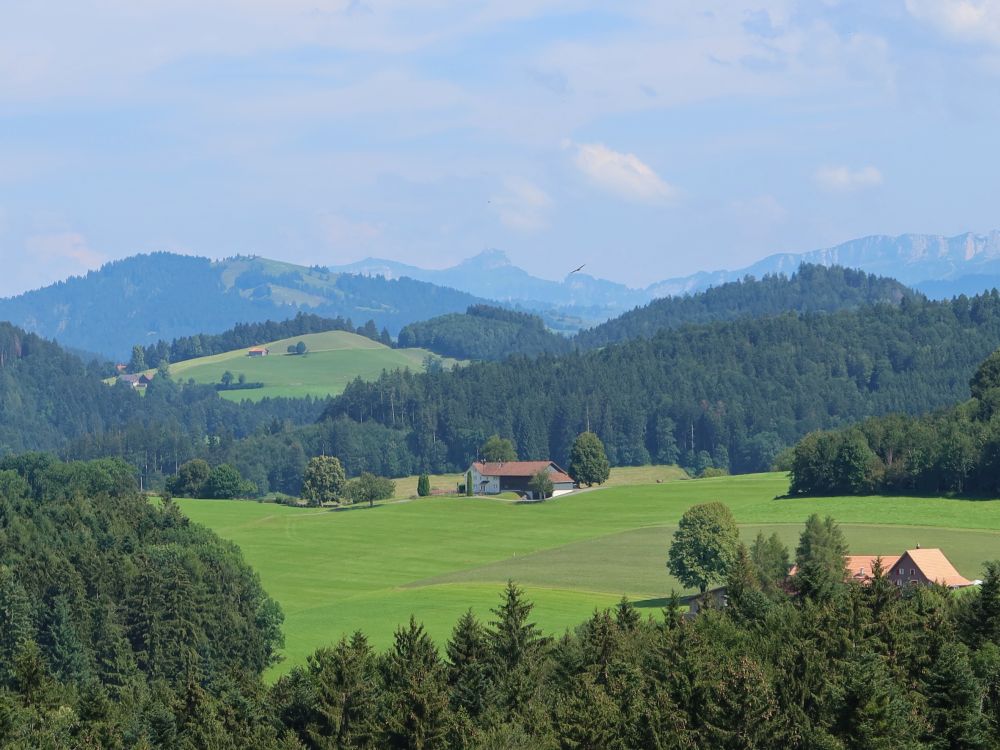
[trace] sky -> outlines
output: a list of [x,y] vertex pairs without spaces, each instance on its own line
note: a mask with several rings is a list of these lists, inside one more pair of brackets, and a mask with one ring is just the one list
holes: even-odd
[[1000,0],[651,0],[461,0],[93,0],[89,2],[0,0],[0,296],[19,293],[136,253],[163,250],[215,257],[254,254],[306,264],[338,265],[373,255],[436,269],[494,247],[539,277],[560,278],[583,262],[591,274],[637,286],[701,270],[742,267],[773,252],[806,251],[870,234],[986,232],[999,227],[1000,160]]

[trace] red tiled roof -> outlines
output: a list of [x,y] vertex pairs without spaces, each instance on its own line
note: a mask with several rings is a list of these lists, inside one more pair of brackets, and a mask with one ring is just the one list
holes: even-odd
[[522,477],[532,477],[540,471],[550,466],[554,467],[555,471],[549,473],[553,483],[560,483],[573,482],[572,478],[557,465],[549,461],[512,461],[499,463],[475,462],[473,465],[479,473],[485,476]]
[[849,578],[860,581],[864,581],[870,579],[873,575],[874,562],[881,557],[882,569],[887,576],[894,566],[898,556],[894,555],[849,555],[846,559],[846,568]]
[[[906,551],[905,556],[909,557],[924,576],[929,580],[951,587],[972,585],[969,580],[960,575],[940,549],[934,548],[920,548]],[[898,560],[902,561],[903,556]]]

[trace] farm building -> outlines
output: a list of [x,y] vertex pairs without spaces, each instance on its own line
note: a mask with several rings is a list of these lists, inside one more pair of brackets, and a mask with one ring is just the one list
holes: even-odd
[[269,355],[269,349],[265,347],[253,347],[248,350],[247,357],[261,357]]
[[529,485],[533,477],[541,470],[547,470],[553,483],[553,497],[573,490],[575,485],[571,477],[553,461],[474,462],[471,466],[473,493],[483,495],[492,495],[510,491],[525,494],[532,494]]
[[118,377],[118,382],[123,382],[128,384],[134,389],[143,389],[152,381],[156,374],[155,372],[148,374],[120,374]]
[[861,583],[866,583],[870,581],[875,560],[881,558],[881,564],[887,578],[897,585],[940,583],[949,588],[961,588],[973,585],[973,582],[961,576],[941,550],[936,548],[917,548],[905,551],[902,555],[858,555],[848,556],[846,567],[850,578]]

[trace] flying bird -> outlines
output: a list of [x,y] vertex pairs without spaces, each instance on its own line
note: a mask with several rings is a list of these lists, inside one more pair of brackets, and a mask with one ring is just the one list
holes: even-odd
[[571,271],[569,275],[571,275],[580,271],[586,266],[586,263]]

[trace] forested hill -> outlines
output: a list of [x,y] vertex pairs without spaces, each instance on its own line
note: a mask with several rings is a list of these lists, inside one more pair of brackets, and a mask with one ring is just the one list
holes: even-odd
[[675,328],[682,325],[735,319],[744,316],[759,317],[791,311],[803,313],[841,310],[879,303],[899,304],[905,298],[920,296],[895,280],[841,267],[804,264],[790,276],[770,274],[758,279],[751,277],[717,286],[696,294],[659,299],[588,330],[581,331],[574,340],[581,349],[596,348],[610,343],[650,336],[665,328]]
[[545,329],[541,319],[532,315],[480,305],[470,307],[465,314],[453,313],[406,326],[399,333],[399,345],[424,347],[444,356],[477,360],[500,360],[511,355],[563,354],[575,349],[588,350],[627,340],[652,337],[662,329],[748,317],[774,316],[786,312],[830,312],[881,303],[898,304],[904,299],[915,299],[922,296],[894,280],[836,266],[804,265],[790,276],[778,274],[726,283],[695,294],[660,299],[568,338]]
[[97,271],[15,297],[0,300],[0,319],[60,343],[117,358],[125,358],[135,344],[146,346],[163,340],[230,329],[236,324],[291,317],[298,309],[327,317],[349,317],[360,322],[370,320],[394,333],[407,323],[465,309],[481,300],[469,294],[406,278],[390,281],[383,278],[336,274],[317,267],[309,268],[258,258],[237,257],[217,262],[202,258],[155,252],[109,263]]
[[485,305],[470,306],[464,314],[450,314],[408,325],[401,330],[398,339],[399,346],[426,348],[438,354],[459,359],[498,360],[513,354],[536,356],[544,353],[553,354],[568,353],[572,348],[570,340],[547,329],[543,320],[538,316]]
[[327,408],[327,418],[353,420],[362,430],[383,425],[401,432],[416,465],[436,469],[464,467],[484,438],[496,432],[515,441],[519,457],[565,460],[573,437],[590,424],[606,444],[612,463],[679,462],[697,468],[713,465],[740,472],[767,468],[778,451],[812,430],[849,424],[867,416],[892,412],[919,413],[962,399],[975,366],[1000,345],[1000,295],[996,293],[940,303],[906,296],[900,305],[880,305],[830,314],[795,313],[686,327],[587,353],[476,364],[452,371],[421,374],[388,374],[373,383],[355,382]]
[[100,374],[57,345],[5,323],[0,323],[0,455],[28,450],[47,450],[65,453],[74,446],[92,456],[120,455],[150,474],[174,470],[177,461],[201,452],[206,444],[224,436],[230,439],[244,437],[277,420],[299,424],[315,421],[322,409],[322,403],[312,399],[267,399],[257,404],[237,404],[220,399],[214,387],[181,385],[157,376],[142,396],[124,383],[110,388],[101,381]]

